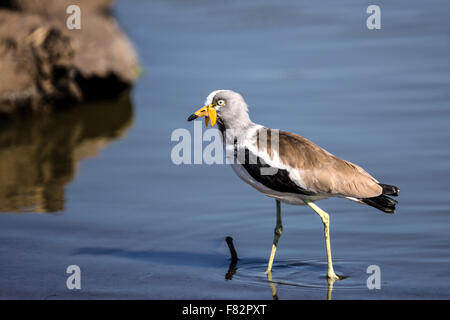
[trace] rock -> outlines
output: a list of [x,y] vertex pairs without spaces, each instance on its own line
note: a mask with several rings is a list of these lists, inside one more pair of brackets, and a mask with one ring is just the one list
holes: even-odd
[[[104,0],[11,0],[0,5],[0,114],[9,114],[19,111],[26,112],[47,110],[64,103],[81,101],[93,98],[110,97],[117,94],[132,85],[138,74],[137,56],[132,46],[110,13],[112,1]],[[69,30],[66,25],[67,14],[65,9],[74,3],[81,8],[81,30]]]

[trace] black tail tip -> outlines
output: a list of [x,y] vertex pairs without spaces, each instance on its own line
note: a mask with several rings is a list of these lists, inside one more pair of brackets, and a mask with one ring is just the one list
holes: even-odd
[[395,213],[397,201],[385,195],[380,195],[380,196],[369,198],[361,199],[362,202],[366,204],[376,208],[384,212],[389,214],[393,214]]

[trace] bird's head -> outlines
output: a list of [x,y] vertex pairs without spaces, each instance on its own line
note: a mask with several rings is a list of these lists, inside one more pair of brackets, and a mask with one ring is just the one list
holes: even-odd
[[190,116],[187,120],[191,121],[197,118],[205,117],[206,128],[210,122],[212,127],[216,122],[233,127],[240,124],[249,122],[248,109],[246,102],[240,94],[230,90],[216,90],[209,94],[205,101],[205,105]]

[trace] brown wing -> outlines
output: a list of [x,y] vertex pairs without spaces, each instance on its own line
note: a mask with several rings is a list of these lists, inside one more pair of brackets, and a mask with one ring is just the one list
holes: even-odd
[[374,197],[382,194],[382,188],[375,179],[360,167],[352,163],[336,157],[330,153],[308,140],[298,135],[289,132],[279,131],[279,152],[280,160],[294,169],[297,169],[301,178],[302,187],[312,192],[320,194],[327,194],[359,198],[365,198]]

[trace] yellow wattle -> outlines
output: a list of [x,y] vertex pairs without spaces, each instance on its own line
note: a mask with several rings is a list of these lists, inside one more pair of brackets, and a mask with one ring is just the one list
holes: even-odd
[[208,110],[209,117],[211,121],[211,127],[213,127],[216,122],[217,118],[217,114],[215,108],[211,107]]

